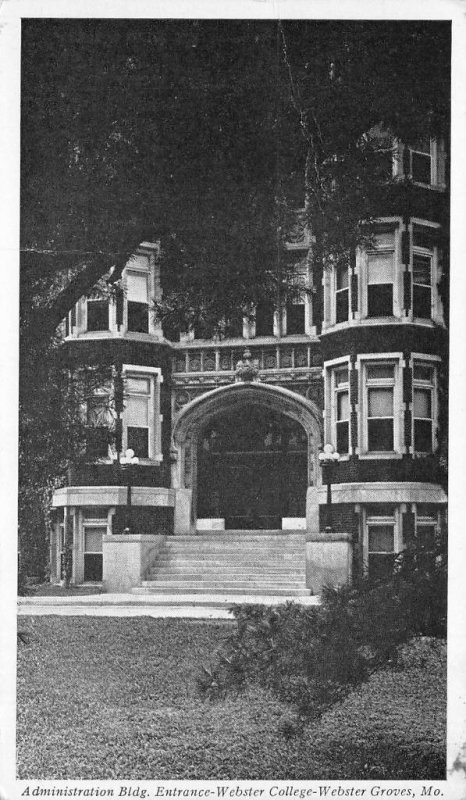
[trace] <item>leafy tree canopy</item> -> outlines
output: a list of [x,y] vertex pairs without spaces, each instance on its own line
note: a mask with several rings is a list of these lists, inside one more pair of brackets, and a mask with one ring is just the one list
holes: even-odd
[[[22,139],[22,277],[23,323],[41,313],[43,337],[49,337],[69,307],[115,264],[114,280],[141,240],[161,241],[167,304],[176,308],[179,319],[202,305],[216,319],[276,288],[282,238],[289,222],[289,212],[308,199],[308,214],[317,231],[316,217],[347,221],[351,230],[361,214],[371,215],[372,192],[367,190],[371,151],[360,137],[379,122],[407,141],[428,133],[446,135],[448,126],[449,78],[449,22],[374,22],[219,20],[60,20],[26,20],[23,24]],[[330,205],[328,188],[340,172],[342,192]]]

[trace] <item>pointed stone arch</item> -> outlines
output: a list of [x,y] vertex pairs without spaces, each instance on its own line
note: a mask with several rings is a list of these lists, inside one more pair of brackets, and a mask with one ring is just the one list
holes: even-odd
[[212,418],[220,414],[237,411],[244,407],[259,406],[287,416],[301,424],[308,436],[308,463],[306,512],[308,528],[314,529],[318,525],[317,516],[317,488],[320,481],[320,472],[318,468],[318,454],[322,439],[322,412],[312,401],[287,389],[255,381],[237,383],[215,389],[206,393],[186,404],[176,417],[173,424],[171,450],[172,454],[172,485],[176,492],[177,499],[175,507],[175,533],[183,533],[194,532],[196,523],[197,465],[197,447],[200,433]]

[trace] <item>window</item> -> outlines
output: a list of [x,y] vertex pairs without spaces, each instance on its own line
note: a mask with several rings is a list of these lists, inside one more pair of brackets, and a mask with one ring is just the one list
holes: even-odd
[[87,298],[87,331],[105,331],[109,330],[109,305],[108,300],[100,298]]
[[325,378],[326,390],[325,394],[326,434],[327,439],[339,454],[344,456],[352,452],[350,438],[350,400],[349,377],[349,361],[340,359],[336,362],[326,362],[325,367]]
[[272,302],[268,301],[262,301],[256,304],[255,321],[255,336],[274,336],[274,306]]
[[140,459],[161,460],[160,416],[159,411],[160,402],[159,393],[160,372],[159,368],[141,367],[128,365],[124,367],[125,381],[125,388],[123,426],[123,451],[129,448],[133,449],[136,456]]
[[148,294],[148,274],[141,272],[135,272],[128,271],[127,276],[127,327],[128,331],[143,333],[149,333],[149,317]]
[[366,506],[364,517],[365,521],[364,542],[364,548],[367,574],[373,580],[381,580],[389,578],[393,571],[396,554],[401,550],[401,539],[399,519],[399,513],[397,509],[383,504]]
[[137,377],[129,376],[127,380],[126,416],[127,432],[127,438],[126,447],[134,450],[135,455],[141,458],[149,458],[149,438],[150,426],[149,422],[150,414],[151,387],[149,378]]
[[336,323],[344,322],[348,320],[349,316],[349,271],[348,267],[341,267],[336,270],[335,281],[335,317]]
[[409,172],[414,182],[416,182],[430,185],[432,182],[432,169],[431,146],[431,139],[425,138],[416,143],[413,147],[409,147]]
[[417,252],[413,252],[413,313],[414,317],[430,319],[432,314],[432,294],[431,289],[432,281],[431,277],[432,267],[432,256],[423,254]]
[[298,302],[293,303],[289,302],[286,305],[286,334],[289,335],[305,334],[305,306],[304,302]]
[[372,317],[393,316],[394,251],[384,251],[382,252],[374,252],[368,253],[367,264],[367,316]]
[[88,457],[92,460],[95,460],[107,458],[109,454],[109,447],[114,418],[110,404],[110,399],[108,394],[97,394],[87,400],[87,423],[88,429],[86,447]]
[[107,531],[107,525],[98,524],[94,525],[85,522],[83,527],[84,539],[84,582],[99,582],[102,580],[103,558],[103,545],[102,540]]
[[402,398],[402,368],[401,354],[388,354],[378,358],[372,357],[358,357],[360,373],[359,438],[360,454],[373,454],[382,457],[388,454],[400,453],[404,451],[402,424],[403,415]]
[[433,411],[435,396],[435,368],[431,364],[419,362],[414,362],[413,371],[413,451],[419,453],[427,453],[432,452],[434,443],[434,416]]
[[335,370],[333,374],[334,411],[335,431],[334,439],[336,446],[336,450],[341,454],[345,454],[349,452],[349,392],[348,367],[347,366]]
[[367,443],[369,452],[394,451],[394,366],[389,364],[375,364],[366,366],[367,416]]

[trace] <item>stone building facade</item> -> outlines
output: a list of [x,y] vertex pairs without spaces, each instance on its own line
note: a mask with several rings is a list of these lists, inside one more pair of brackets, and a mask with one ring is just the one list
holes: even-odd
[[[69,316],[64,346],[74,362],[86,363],[97,350],[101,359],[116,366],[114,385],[103,386],[85,409],[96,449],[93,462],[70,471],[68,486],[55,491],[56,524],[51,544],[52,580],[59,580],[66,530],[73,545],[73,583],[105,580],[111,563],[110,544],[121,543],[120,573],[129,536],[138,541],[138,564],[143,572],[160,537],[217,532],[262,530],[303,531],[323,572],[339,559],[341,580],[358,570],[382,575],[412,537],[432,537],[445,516],[446,496],[437,476],[436,463],[445,425],[448,337],[447,328],[448,194],[446,190],[444,150],[440,143],[430,139],[413,147],[398,145],[393,169],[399,183],[378,221],[372,247],[355,252],[348,269],[317,274],[312,264],[312,239],[299,220],[288,245],[302,293],[280,309],[261,303],[234,337],[205,339],[193,331],[169,341],[150,308],[162,293],[157,243],[143,242],[124,270],[120,295],[83,297]],[[340,456],[323,476],[319,453],[329,444]],[[119,454],[101,431],[119,425]],[[130,447],[140,461],[126,466],[120,456]],[[121,586],[137,585],[138,569],[129,575]],[[328,516],[327,483],[332,487],[331,521]]]

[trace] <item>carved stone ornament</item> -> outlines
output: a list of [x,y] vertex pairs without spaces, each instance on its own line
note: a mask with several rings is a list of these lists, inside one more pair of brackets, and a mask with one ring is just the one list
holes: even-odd
[[250,382],[251,381],[258,380],[259,368],[259,363],[258,359],[251,359],[251,353],[249,349],[246,349],[243,354],[243,358],[236,363],[236,381]]

